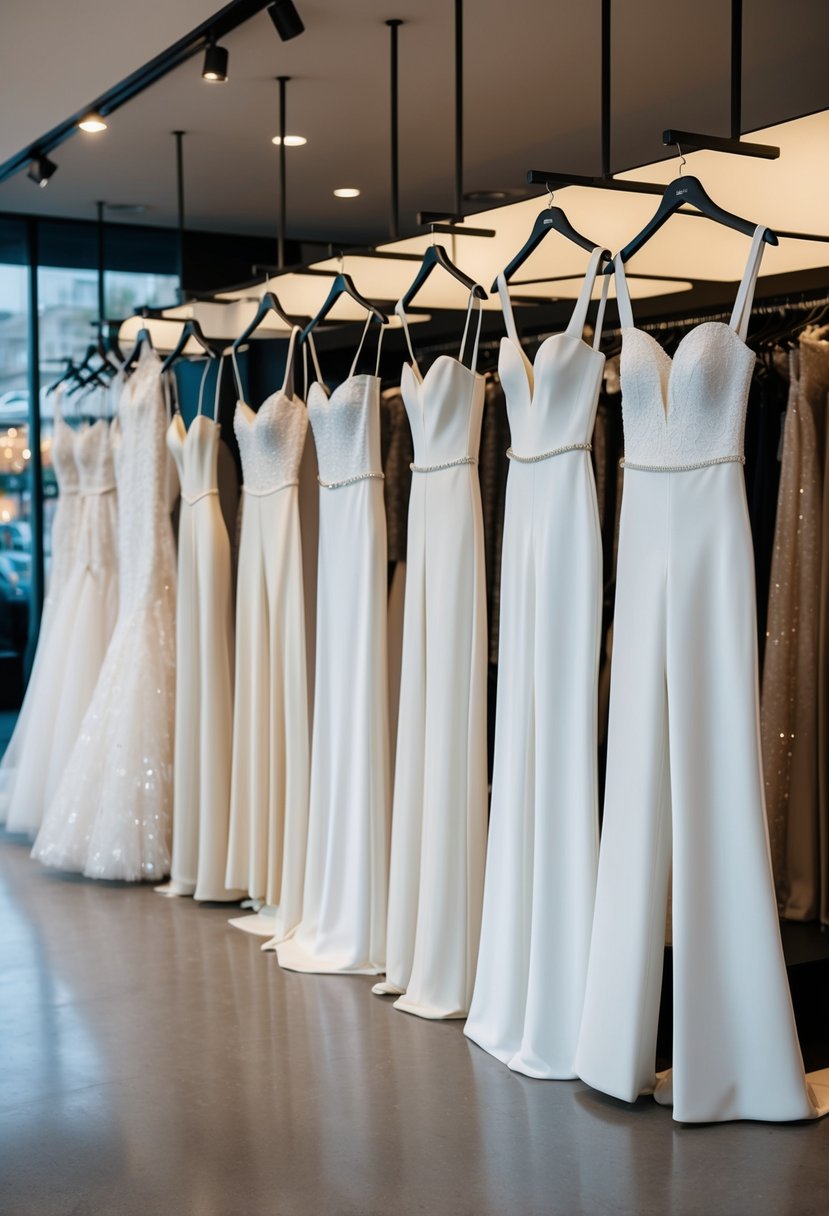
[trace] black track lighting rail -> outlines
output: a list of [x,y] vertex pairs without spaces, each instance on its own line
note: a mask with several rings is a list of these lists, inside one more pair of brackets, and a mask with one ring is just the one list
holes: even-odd
[[76,133],[78,122],[92,110],[107,117],[189,59],[204,52],[209,45],[233,31],[270,5],[273,0],[233,0],[213,15],[140,68],[0,165],[0,183],[26,169],[33,159],[46,156]]

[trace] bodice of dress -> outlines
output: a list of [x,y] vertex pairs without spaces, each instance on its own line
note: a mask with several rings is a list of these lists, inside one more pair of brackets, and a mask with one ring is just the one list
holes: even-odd
[[181,498],[186,503],[192,504],[208,496],[218,494],[218,457],[220,437],[220,427],[217,422],[203,414],[197,414],[188,430],[185,426],[180,413],[174,413],[167,432],[167,445],[175,461],[179,477]]
[[[440,466],[477,462],[485,395],[485,379],[476,370],[481,313],[479,300],[470,294],[466,323],[458,357],[439,355],[423,376],[413,350],[402,302],[395,309],[403,325],[412,362],[403,365],[401,377],[401,391],[413,437],[415,470],[430,470]],[[477,327],[470,368],[462,361],[473,307],[477,310]]]
[[240,452],[244,493],[265,496],[288,486],[298,484],[300,467],[308,430],[308,417],[304,402],[294,394],[294,367],[301,331],[297,326],[292,331],[287,353],[285,375],[282,386],[265,400],[255,412],[244,398],[241,375],[236,359],[235,347],[231,349],[238,398],[234,421],[234,428]]
[[595,281],[605,250],[595,249],[569,324],[564,332],[551,335],[538,348],[534,362],[530,363],[520,343],[504,276],[499,276],[498,285],[508,336],[500,342],[499,373],[507,404],[512,449],[518,456],[530,458],[571,446],[589,444],[593,431],[605,357],[599,349],[608,280],[605,276],[592,347],[583,340],[583,331]]
[[63,419],[58,408],[55,410],[52,447],[52,461],[60,494],[66,496],[78,493],[80,488],[80,478],[75,451],[77,434]]
[[623,330],[621,365],[625,462],[666,469],[742,459],[746,410],[755,356],[745,341],[755,285],[763,249],[764,228],[757,228],[730,324],[715,321],[699,324],[683,337],[672,359],[649,333],[635,328],[622,261],[616,258],[617,295]]
[[380,381],[376,375],[362,374],[349,376],[329,394],[318,380],[309,388],[307,410],[316,448],[320,482],[329,484],[381,473],[380,424]]
[[80,494],[89,497],[113,492],[116,487],[112,445],[110,439],[110,422],[105,419],[100,419],[92,425],[79,432],[75,440],[75,455],[80,481]]

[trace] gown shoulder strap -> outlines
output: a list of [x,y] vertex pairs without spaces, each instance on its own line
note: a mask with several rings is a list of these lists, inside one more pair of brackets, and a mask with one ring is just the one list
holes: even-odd
[[764,237],[766,230],[766,226],[758,225],[754,234],[745,270],[741,281],[730,322],[731,326],[742,340],[746,339],[756,285],[765,245]]
[[307,401],[310,384],[308,366],[308,350],[310,350],[314,373],[315,381],[324,387],[324,383],[314,340],[313,333],[309,332],[306,338],[301,342],[303,358],[303,399]]
[[350,368],[349,375],[349,379],[355,375],[358,362],[363,349],[370,326],[373,319],[373,314],[368,313],[359,344]]
[[203,409],[204,391],[211,364],[211,359],[204,359],[204,367],[200,382],[196,416],[201,416]]
[[224,352],[219,358],[216,377],[216,381],[214,394],[213,419],[215,423],[219,423],[219,412],[221,388],[225,359]]
[[[597,274],[607,251],[598,246],[592,253],[577,301],[566,330],[569,336],[582,339]],[[610,278],[610,275],[603,275],[602,289],[594,333],[593,349],[599,349]]]
[[418,363],[415,354],[403,302],[401,298],[395,306],[394,313],[400,320],[403,330],[406,343],[413,368],[419,371]]
[[171,422],[175,413],[181,413],[177,377],[171,369],[163,378],[164,393],[168,422]]
[[621,328],[635,328],[635,324],[631,304],[630,296],[623,262],[621,257],[618,253],[614,259],[614,270],[617,304]]
[[458,358],[462,364],[469,332],[473,307],[477,310],[477,323],[475,336],[470,365],[472,371],[476,373],[482,320],[482,302],[473,289],[470,291],[465,324],[460,346]]
[[508,287],[504,274],[502,273],[497,276],[496,285],[508,337],[520,348],[521,344],[518,333]]
[[301,328],[295,325],[291,331],[286,358],[285,372],[283,380],[282,393],[287,396],[293,396],[295,391],[295,365],[297,344],[301,333]]

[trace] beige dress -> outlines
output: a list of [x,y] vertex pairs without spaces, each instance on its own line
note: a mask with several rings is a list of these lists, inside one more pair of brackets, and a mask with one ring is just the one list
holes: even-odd
[[217,472],[221,433],[218,415],[221,363],[217,372],[213,418],[202,412],[205,375],[202,379],[197,415],[187,429],[179,412],[174,413],[167,434],[167,445],[175,460],[181,486],[178,540],[178,589],[176,635],[177,662],[172,865],[172,880],[163,893],[193,895],[197,900],[223,901],[240,899],[242,893],[225,889],[230,793],[233,710],[233,654],[232,587],[230,541],[220,505]]

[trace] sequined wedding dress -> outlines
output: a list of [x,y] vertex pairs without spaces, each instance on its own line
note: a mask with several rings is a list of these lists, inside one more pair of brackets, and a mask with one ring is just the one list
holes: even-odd
[[125,383],[119,405],[120,447],[118,463],[120,600],[118,618],[93,697],[48,814],[56,830],[37,855],[44,863],[102,879],[157,880],[169,873],[175,691],[175,550],[169,514],[167,431],[168,418],[159,356],[145,345],[136,368]]

